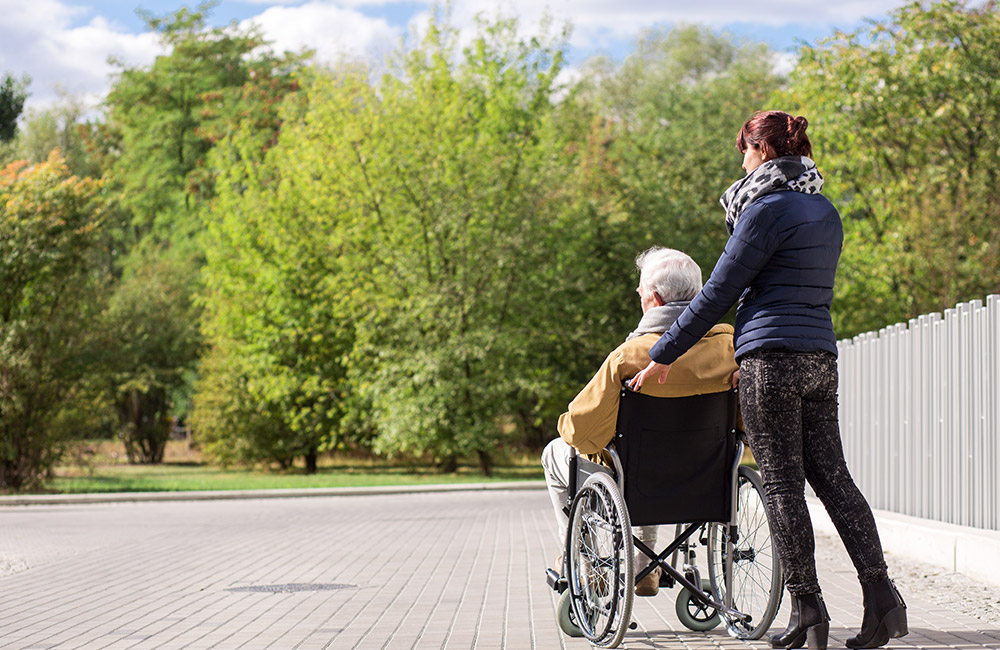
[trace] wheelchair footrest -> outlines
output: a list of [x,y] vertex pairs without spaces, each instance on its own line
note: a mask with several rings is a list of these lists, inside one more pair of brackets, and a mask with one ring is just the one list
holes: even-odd
[[546,570],[546,582],[549,587],[561,594],[568,587],[566,579],[558,574],[555,570],[550,568]]

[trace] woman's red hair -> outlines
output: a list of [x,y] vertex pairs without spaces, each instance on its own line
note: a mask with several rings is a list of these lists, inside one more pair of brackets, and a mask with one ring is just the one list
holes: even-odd
[[808,122],[803,116],[795,117],[783,111],[759,111],[750,116],[739,132],[736,143],[737,149],[744,154],[748,148],[752,147],[771,158],[786,156],[812,156],[811,144],[806,133]]

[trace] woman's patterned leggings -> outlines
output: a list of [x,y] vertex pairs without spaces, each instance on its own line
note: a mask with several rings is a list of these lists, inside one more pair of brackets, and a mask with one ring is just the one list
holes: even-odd
[[870,507],[853,480],[845,463],[839,430],[837,393],[838,381],[836,357],[828,352],[764,351],[751,352],[741,359],[739,391],[743,418],[751,449],[760,469],[774,538],[790,594],[800,596],[820,591],[815,568],[813,531],[804,496],[804,484],[807,480],[826,508],[850,556],[862,584],[887,578],[886,567],[879,537]]

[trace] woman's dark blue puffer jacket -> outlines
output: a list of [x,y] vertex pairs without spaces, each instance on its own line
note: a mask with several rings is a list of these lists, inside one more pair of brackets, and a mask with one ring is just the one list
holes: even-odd
[[748,353],[759,349],[781,349],[795,351],[825,350],[837,354],[836,342],[830,314],[836,270],[843,243],[842,223],[834,206],[823,195],[781,191],[761,196],[746,207],[708,281],[675,323],[650,350],[650,358],[660,363],[671,364],[706,334],[739,298],[735,326],[735,347],[737,360]]

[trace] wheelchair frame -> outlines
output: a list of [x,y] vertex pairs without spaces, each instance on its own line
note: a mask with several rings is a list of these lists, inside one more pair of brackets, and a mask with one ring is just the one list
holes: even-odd
[[[780,605],[783,583],[777,557],[771,556],[770,588],[762,611],[742,612],[734,605],[734,563],[756,563],[758,548],[736,548],[740,542],[741,490],[748,486],[762,506],[763,495],[759,477],[751,468],[740,466],[745,447],[742,436],[738,436],[731,464],[729,520],[678,524],[676,537],[658,554],[632,534],[628,507],[625,501],[625,474],[623,464],[613,444],[608,445],[613,468],[590,462],[577,454],[571,459],[568,514],[570,521],[567,531],[562,576],[550,569],[547,573],[549,586],[560,592],[560,627],[572,634],[574,625],[595,647],[618,647],[628,629],[634,629],[636,624],[630,620],[634,585],[660,566],[669,587],[679,583],[683,588],[677,606],[679,615],[682,604],[693,604],[702,613],[712,610],[723,620],[730,635],[742,639],[758,639],[767,631]],[[705,593],[698,567],[693,564],[692,535],[703,530],[699,540],[709,548],[709,582],[712,593]],[[575,560],[582,555],[590,557],[603,579],[592,581],[593,567],[575,566]],[[697,621],[698,627],[683,619],[683,623],[693,629],[706,630],[716,626],[711,615]],[[634,549],[641,551],[650,561],[644,568],[634,571]],[[678,550],[685,550],[683,571],[676,568]],[[766,540],[770,543],[770,531],[765,512]],[[582,547],[592,543],[600,549],[587,548],[585,554]],[[744,586],[738,584],[742,604]],[[755,543],[759,524],[750,543]],[[733,426],[728,433],[737,435]]]

